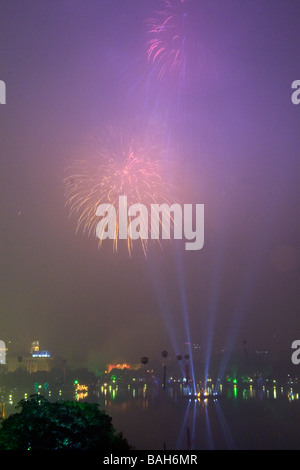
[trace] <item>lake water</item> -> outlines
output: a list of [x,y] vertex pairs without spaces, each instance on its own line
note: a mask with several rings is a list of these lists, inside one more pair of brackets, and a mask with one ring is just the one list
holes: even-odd
[[137,450],[223,450],[231,449],[254,450],[258,449],[273,450],[279,449],[300,450],[299,426],[300,420],[300,404],[299,395],[295,393],[289,395],[288,391],[273,387],[269,390],[253,391],[250,387],[239,390],[234,386],[223,391],[223,395],[220,399],[197,400],[184,396],[180,387],[171,387],[166,390],[149,390],[145,387],[130,387],[122,389],[110,387],[101,391],[99,398],[100,407],[108,413],[112,418],[115,429],[122,433]]

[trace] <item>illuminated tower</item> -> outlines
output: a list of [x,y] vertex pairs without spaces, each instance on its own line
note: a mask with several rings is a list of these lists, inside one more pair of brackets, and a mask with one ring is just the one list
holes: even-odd
[[39,350],[39,341],[33,341],[31,344],[31,354],[35,353],[33,352],[38,352]]

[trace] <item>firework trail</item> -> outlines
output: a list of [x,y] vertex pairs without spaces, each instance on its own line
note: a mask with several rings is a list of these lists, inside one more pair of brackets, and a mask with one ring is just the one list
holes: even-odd
[[150,38],[147,44],[147,54],[148,62],[152,64],[153,70],[160,80],[171,73],[178,77],[180,80],[184,79],[185,73],[185,54],[186,24],[185,0],[164,0],[164,8],[157,12],[156,16],[146,21],[149,27],[148,31]]
[[[143,116],[151,124],[149,119],[160,120],[160,127],[163,131],[164,144],[166,151],[166,157],[169,161],[169,150],[172,150],[173,143],[180,142],[179,135],[184,135],[190,134],[188,145],[199,139],[198,130],[194,136],[195,123],[198,118],[203,100],[203,92],[201,85],[203,79],[201,72],[204,58],[201,37],[201,18],[198,0],[160,0],[161,7],[151,14],[146,21],[146,60],[148,64],[145,86],[145,97],[143,111]],[[186,147],[176,153],[181,155],[187,151]],[[190,152],[195,151],[190,147]]]
[[[97,209],[100,204],[112,204],[116,210],[116,231],[113,243],[114,251],[117,251],[119,234],[119,197],[127,196],[128,205],[141,204],[146,206],[149,214],[149,205],[168,203],[171,188],[161,160],[152,158],[158,154],[158,150],[152,147],[149,151],[144,147],[137,145],[135,141],[125,142],[120,136],[116,145],[112,141],[107,145],[102,145],[101,149],[95,157],[88,160],[79,160],[74,162],[67,171],[68,174],[64,180],[65,188],[66,205],[69,209],[70,216],[77,214],[77,224],[76,233],[82,228],[83,234],[96,235],[96,228],[100,218],[96,214]],[[128,232],[127,241],[128,254],[132,254],[133,242]],[[149,235],[148,238],[140,238],[143,250],[146,256]],[[100,247],[104,240],[98,235]]]

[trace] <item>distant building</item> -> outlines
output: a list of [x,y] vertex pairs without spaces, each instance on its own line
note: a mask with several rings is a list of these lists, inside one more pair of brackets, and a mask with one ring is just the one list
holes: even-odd
[[25,370],[30,373],[41,371],[48,371],[52,370],[53,366],[53,357],[33,357],[27,353],[22,355],[15,355],[7,357],[7,368],[8,372],[12,372],[20,368]]
[[121,363],[118,363],[114,364],[110,364],[106,365],[106,372],[108,373],[112,371],[110,370],[117,369],[122,370],[126,369],[133,370],[137,370],[141,368],[141,364],[133,364]]
[[6,362],[6,349],[5,342],[1,340],[0,341],[0,364],[4,364],[5,366]]
[[8,355],[7,360],[7,368],[8,372],[12,372],[20,368],[25,370],[30,373],[41,371],[45,371],[49,372],[54,366],[54,362],[53,359],[48,351],[40,351],[38,341],[34,341],[31,345],[31,354],[24,352],[12,355]]

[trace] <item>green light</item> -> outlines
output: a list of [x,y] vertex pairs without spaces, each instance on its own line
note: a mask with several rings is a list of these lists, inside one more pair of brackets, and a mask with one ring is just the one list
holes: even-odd
[[233,383],[236,384],[237,383],[237,379],[235,379],[237,378],[233,379]]
[[74,383],[76,385],[79,383],[78,380],[75,380]]

